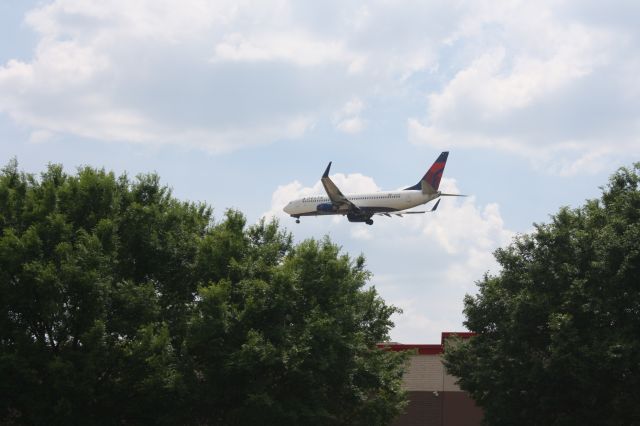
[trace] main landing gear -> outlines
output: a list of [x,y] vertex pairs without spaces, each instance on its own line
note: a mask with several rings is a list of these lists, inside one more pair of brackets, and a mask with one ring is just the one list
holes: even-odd
[[371,215],[365,213],[355,212],[351,212],[347,213],[347,219],[351,222],[365,223],[369,225],[373,225],[373,220],[371,219]]

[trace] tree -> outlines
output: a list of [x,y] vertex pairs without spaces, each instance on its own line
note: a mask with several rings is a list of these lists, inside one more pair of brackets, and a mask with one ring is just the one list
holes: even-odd
[[50,165],[40,178],[18,171],[17,162],[11,161],[0,175],[0,423],[31,424],[386,424],[399,412],[405,399],[400,387],[403,365],[402,355],[376,349],[376,342],[387,340],[395,307],[386,305],[373,288],[365,288],[370,275],[362,257],[350,258],[328,239],[304,241],[294,246],[291,235],[281,229],[276,221],[261,221],[249,228],[242,213],[229,209],[221,222],[214,221],[211,208],[204,204],[177,201],[155,175],[140,175],[134,180],[85,166],[75,175],[67,175],[59,165]]
[[478,295],[464,297],[465,326],[478,334],[467,342],[451,342],[446,353],[446,365],[449,371],[460,378],[460,385],[484,408],[486,424],[495,425],[531,424],[536,425],[623,425],[640,424],[640,318],[640,162],[630,169],[622,168],[613,175],[599,200],[591,200],[579,209],[562,208],[552,219],[550,224],[536,225],[533,234],[518,237],[509,247],[496,250],[495,255],[503,270],[497,275],[484,277],[479,283]]

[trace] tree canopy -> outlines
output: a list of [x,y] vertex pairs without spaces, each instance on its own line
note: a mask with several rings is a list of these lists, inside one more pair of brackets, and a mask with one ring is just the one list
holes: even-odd
[[640,162],[631,168],[621,168],[611,178],[600,199],[587,201],[585,205],[576,209],[563,208],[546,224],[536,225],[533,233],[518,237],[509,247],[497,250],[495,256],[502,268],[499,274],[485,276],[479,283],[478,295],[464,297],[465,326],[478,334],[467,342],[453,342],[446,350],[447,369],[460,378],[460,384],[484,408],[486,424],[495,425],[623,425],[640,424],[640,270]]
[[216,222],[208,205],[176,200],[154,173],[133,179],[85,166],[70,176],[58,165],[51,165],[39,177],[19,171],[16,161],[11,161],[0,174],[0,424],[283,424],[353,425],[386,424],[400,411],[405,397],[400,387],[403,365],[403,355],[376,349],[376,343],[387,340],[395,307],[386,305],[373,288],[365,287],[370,276],[361,257],[351,258],[327,238],[293,244],[291,235],[273,221],[248,226],[242,213],[230,209]]

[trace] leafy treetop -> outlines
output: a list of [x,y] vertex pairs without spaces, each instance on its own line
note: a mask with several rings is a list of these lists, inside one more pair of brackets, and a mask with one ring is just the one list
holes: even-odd
[[466,326],[478,335],[465,344],[461,342],[450,344],[446,354],[447,368],[460,379],[460,383],[484,409],[486,423],[493,425],[529,424],[534,425],[623,425],[640,424],[640,311],[640,162],[630,169],[622,168],[613,175],[599,200],[591,200],[578,209],[563,208],[546,224],[536,225],[534,233],[516,238],[509,247],[497,250],[495,256],[503,270],[496,276],[486,276],[478,283],[479,294],[465,297]]
[[0,174],[0,424],[44,424],[386,424],[399,412],[405,398],[400,388],[403,356],[377,349],[375,343],[387,340],[395,307],[386,305],[373,288],[365,288],[369,275],[362,257],[353,259],[328,240],[308,240],[296,245],[276,221],[261,221],[249,228],[242,213],[229,209],[218,223],[207,204],[177,201],[154,173],[133,179],[89,167],[81,167],[75,175],[68,175],[60,165],[50,165],[39,178],[19,171],[15,161],[11,161]]

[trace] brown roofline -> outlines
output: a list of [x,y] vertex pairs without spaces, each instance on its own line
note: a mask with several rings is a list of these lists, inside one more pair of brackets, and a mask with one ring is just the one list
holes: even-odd
[[476,333],[470,332],[442,332],[441,337],[441,344],[411,344],[389,343],[381,343],[377,345],[380,349],[381,348],[393,351],[399,351],[416,350],[419,355],[436,355],[444,353],[444,342],[450,337],[456,336],[463,339],[467,339],[477,334]]

